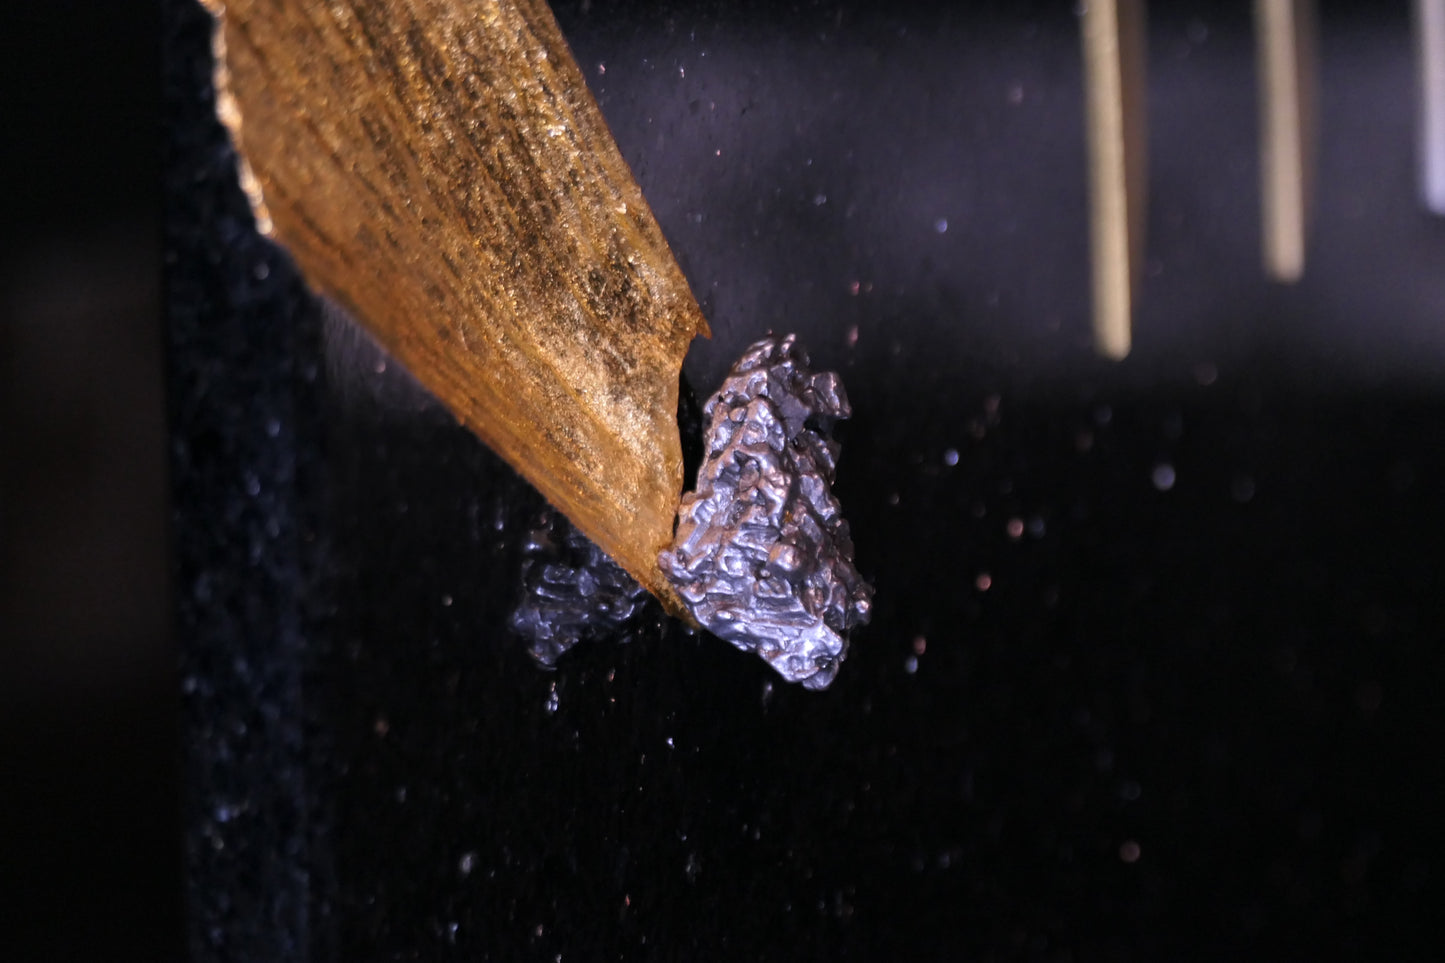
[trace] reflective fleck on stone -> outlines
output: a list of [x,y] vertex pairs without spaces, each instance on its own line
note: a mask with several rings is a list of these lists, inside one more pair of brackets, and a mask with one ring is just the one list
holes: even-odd
[[523,549],[523,598],[511,618],[511,627],[525,638],[530,654],[543,666],[553,667],[559,657],[584,638],[598,638],[616,631],[643,607],[649,596],[643,588],[559,513],[549,509],[529,534]]
[[659,554],[659,564],[703,627],[739,648],[758,653],[785,678],[815,690],[828,687],[846,653],[848,630],[868,620],[873,590],[856,571],[848,526],[830,490],[840,447],[828,435],[835,420],[852,414],[839,377],[833,372],[811,372],[805,353],[791,336],[761,340],[750,347],[706,405],[705,459],[698,473],[697,490],[683,496],[673,546]]

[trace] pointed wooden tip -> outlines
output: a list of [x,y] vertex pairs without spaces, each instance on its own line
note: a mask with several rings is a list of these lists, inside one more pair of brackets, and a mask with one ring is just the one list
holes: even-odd
[[326,4],[205,0],[217,19],[217,112],[232,131],[258,226],[287,248],[312,286],[344,306],[464,424],[502,455],[587,535],[675,612],[682,604],[657,567],[656,553],[670,542],[683,473],[676,417],[679,370],[691,340],[709,329],[546,4],[538,0],[340,0]]

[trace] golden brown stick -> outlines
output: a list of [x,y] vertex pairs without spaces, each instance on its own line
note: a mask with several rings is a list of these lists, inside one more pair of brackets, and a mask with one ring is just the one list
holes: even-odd
[[1265,273],[1271,278],[1285,283],[1300,280],[1305,266],[1310,194],[1313,177],[1315,73],[1314,41],[1316,12],[1313,0],[1255,0],[1257,62],[1260,87],[1260,153],[1262,216],[1262,251]]
[[683,476],[676,416],[678,374],[688,344],[708,327],[543,0],[333,0],[327,4],[270,0],[202,0],[217,17],[218,112],[234,134],[259,227],[288,248],[312,286],[341,303],[459,419],[502,455],[615,560],[676,612],[681,604],[657,568],[657,551],[669,543]]
[[1082,20],[1090,206],[1094,336],[1096,350],[1111,358],[1123,358],[1131,349],[1134,294],[1143,253],[1147,178],[1144,88],[1144,17],[1142,0],[1088,0]]

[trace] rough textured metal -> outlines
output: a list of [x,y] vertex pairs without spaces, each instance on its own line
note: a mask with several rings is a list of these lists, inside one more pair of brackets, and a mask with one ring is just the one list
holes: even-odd
[[548,510],[530,533],[524,546],[523,599],[511,617],[512,628],[526,639],[530,654],[542,665],[552,668],[559,657],[584,638],[597,638],[615,631],[639,612],[649,598],[646,590],[558,512]]
[[747,350],[703,410],[709,424],[696,490],[682,497],[673,547],[659,554],[659,564],[702,627],[740,648],[758,653],[785,678],[815,690],[828,687],[846,653],[848,630],[868,620],[873,590],[856,571],[848,526],[830,490],[840,446],[827,436],[835,419],[849,417],[851,410],[836,372],[811,372],[806,355],[791,336],[758,341]]

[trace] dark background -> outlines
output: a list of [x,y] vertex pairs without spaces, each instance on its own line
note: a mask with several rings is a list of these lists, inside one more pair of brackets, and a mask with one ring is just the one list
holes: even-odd
[[160,248],[160,11],[157,3],[60,0],[44,4],[5,4],[0,20],[0,308],[0,879],[8,904],[0,917],[0,954],[13,959],[177,958],[180,954],[182,849],[180,843],[178,704],[166,544],[166,480]]
[[930,4],[557,4],[564,31],[715,329],[685,368],[703,394],[742,347],[770,329],[800,331],[819,366],[841,370],[854,404],[837,485],[878,603],[831,692],[787,688],[760,662],[651,618],[623,639],[577,649],[553,675],[536,669],[504,628],[535,494],[306,294],[283,256],[251,234],[227,149],[209,114],[203,19],[183,4],[100,4],[70,3],[6,12],[6,212],[0,291],[0,747],[1,867],[22,896],[5,915],[38,957],[365,958],[1132,958],[1427,955],[1441,890],[1441,575],[1445,226],[1417,208],[1413,188],[1411,50],[1405,6],[1322,5],[1320,187],[1306,280],[1284,289],[1259,277],[1253,66],[1247,4],[1179,4],[1150,12],[1150,252],[1131,359],[1108,365],[1090,354],[1078,27],[1068,4],[1004,5],[951,14]]

